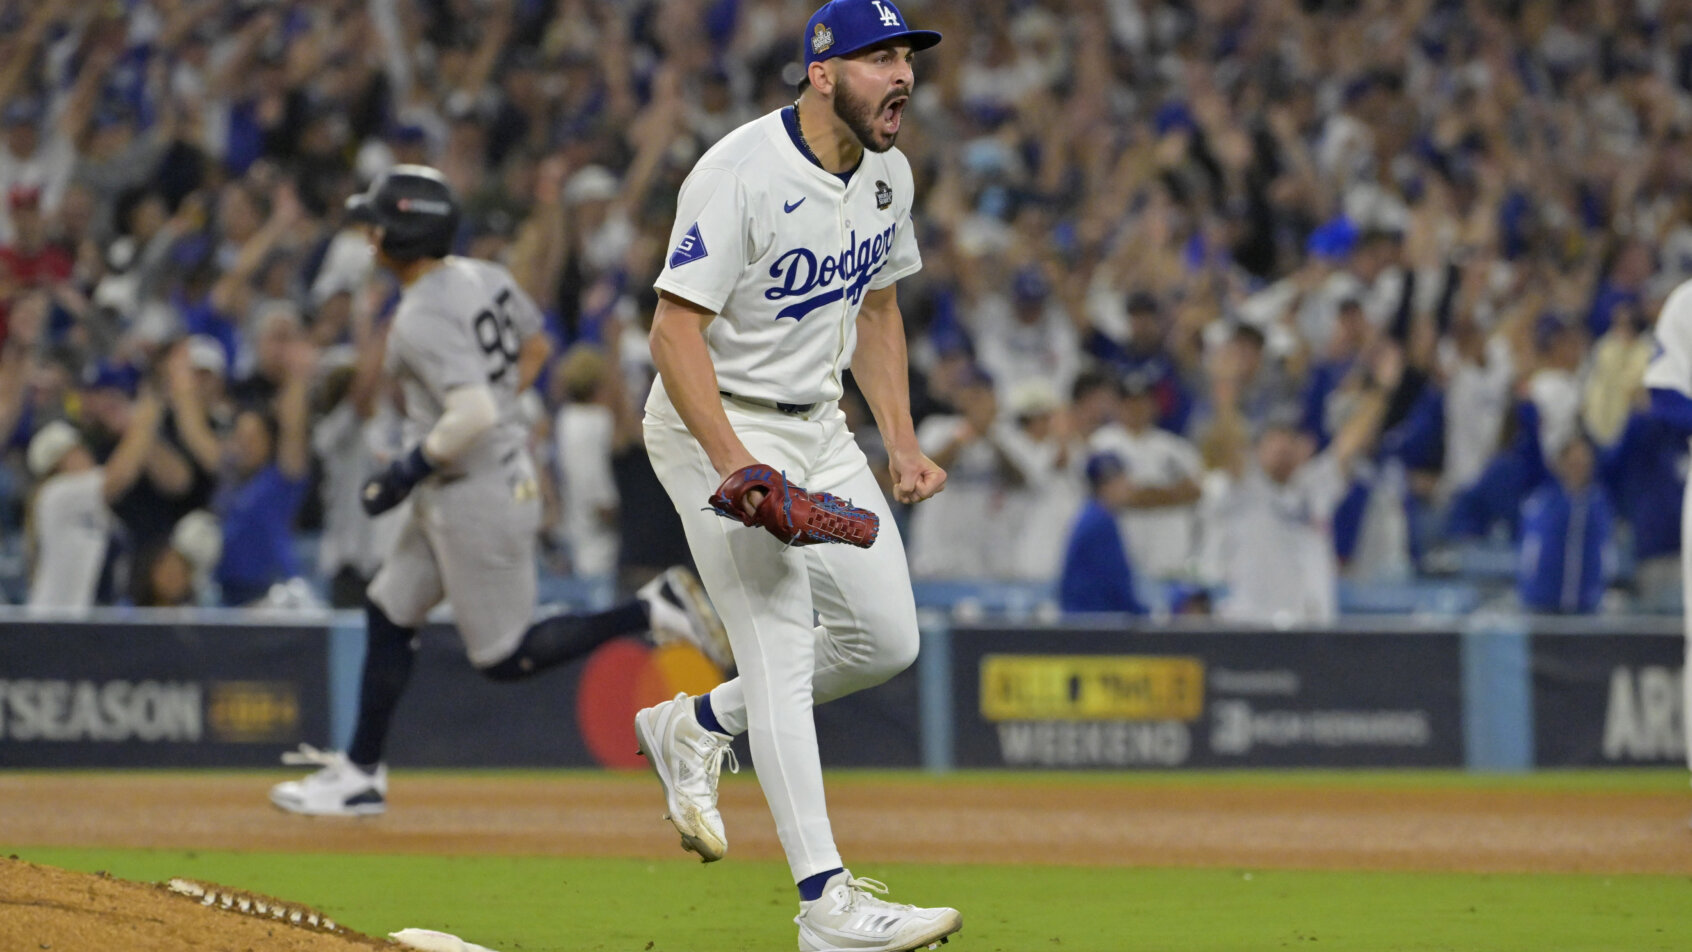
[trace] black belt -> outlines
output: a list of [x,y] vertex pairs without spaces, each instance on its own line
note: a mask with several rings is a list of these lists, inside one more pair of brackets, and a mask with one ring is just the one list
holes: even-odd
[[768,408],[772,408],[784,413],[799,415],[807,413],[816,407],[817,403],[803,404],[793,404],[739,396],[729,392],[719,390],[721,396],[741,402]]

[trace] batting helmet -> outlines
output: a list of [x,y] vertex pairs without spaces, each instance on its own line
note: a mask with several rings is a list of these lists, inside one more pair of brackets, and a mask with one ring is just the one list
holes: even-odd
[[380,248],[389,257],[400,260],[443,257],[450,253],[460,218],[459,206],[450,186],[436,169],[420,165],[398,165],[374,180],[366,192],[349,197],[345,205],[352,218],[382,228]]

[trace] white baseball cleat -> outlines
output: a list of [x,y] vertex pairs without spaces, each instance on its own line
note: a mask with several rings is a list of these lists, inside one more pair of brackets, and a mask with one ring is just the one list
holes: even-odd
[[733,658],[725,628],[693,572],[682,566],[671,566],[637,591],[636,596],[648,606],[653,641],[660,645],[678,641],[692,644],[723,672],[733,667]]
[[645,756],[664,787],[668,809],[667,816],[681,836],[683,848],[698,854],[703,862],[719,861],[727,851],[726,836],[718,807],[718,782],[723,761],[728,760],[731,772],[739,772],[738,760],[732,749],[732,737],[707,730],[696,720],[692,699],[680,692],[674,699],[640,711],[635,718],[635,731],[640,752]]
[[297,752],[284,753],[282,760],[287,765],[317,765],[320,769],[300,780],[283,782],[272,787],[270,801],[280,809],[297,814],[316,816],[367,816],[384,813],[388,774],[385,765],[378,765],[372,774],[350,762],[343,752],[324,751],[302,744]]
[[800,903],[800,914],[794,919],[799,928],[798,947],[802,952],[898,952],[937,947],[962,928],[961,915],[957,910],[945,907],[923,908],[884,901],[871,893],[887,894],[887,886],[875,880],[854,878],[848,870],[829,879],[819,900]]

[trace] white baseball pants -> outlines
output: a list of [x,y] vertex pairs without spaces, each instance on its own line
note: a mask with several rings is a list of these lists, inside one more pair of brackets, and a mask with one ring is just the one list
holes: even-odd
[[659,382],[647,404],[644,432],[651,463],[678,511],[701,578],[728,631],[740,676],[711,691],[711,706],[721,725],[733,733],[747,731],[758,775],[796,882],[842,865],[827,815],[812,707],[885,681],[914,662],[919,642],[916,613],[902,541],[889,506],[835,403],[820,405],[802,416],[724,399],[730,423],[753,456],[809,490],[832,492],[880,515],[880,537],[869,550],[835,543],[789,548],[765,531],[716,515],[705,502],[721,482],[702,448],[684,426]]

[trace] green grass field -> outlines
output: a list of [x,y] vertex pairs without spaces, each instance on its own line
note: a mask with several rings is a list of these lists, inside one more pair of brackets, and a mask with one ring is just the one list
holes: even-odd
[[[1692,939],[1692,880],[1677,877],[1499,876],[1373,873],[883,865],[875,870],[898,889],[893,898],[957,905],[965,911],[965,930],[950,948],[985,952],[1158,950],[1172,952],[1301,948],[1339,950],[1486,950],[1500,952],[1684,950]],[[794,901],[779,864],[740,862],[704,867],[683,859],[667,862],[526,857],[441,857],[30,849],[19,852],[28,861],[149,881],[187,875],[312,904],[353,928],[378,935],[408,926],[439,928],[504,952],[586,952],[590,950],[651,950],[655,952],[737,952],[794,948]]]
[[[861,871],[891,883],[895,900],[955,905],[964,912],[965,928],[947,952],[1099,952],[1281,949],[1646,952],[1692,948],[1692,876],[1485,875],[981,865],[879,864]],[[795,899],[780,863],[737,860],[704,867],[683,856],[661,861],[536,857],[399,856],[21,848],[0,847],[33,862],[149,882],[185,875],[314,905],[352,928],[378,936],[407,926],[443,929],[504,952],[735,952],[794,949]],[[1683,771],[1654,771],[1485,776],[1437,772],[1299,772],[1278,773],[1065,775],[1060,782],[1390,789],[1469,788],[1607,792],[1685,790]],[[1052,784],[1053,775],[968,775],[937,777],[935,783]],[[842,773],[845,783],[874,782],[875,774]]]

